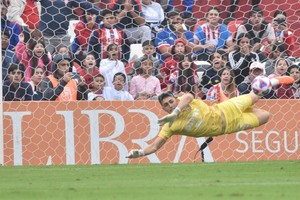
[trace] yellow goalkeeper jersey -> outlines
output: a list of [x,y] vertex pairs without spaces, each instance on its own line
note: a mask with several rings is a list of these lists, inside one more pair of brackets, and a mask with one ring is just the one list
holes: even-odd
[[187,108],[183,109],[172,125],[173,126],[169,127],[169,123],[166,123],[162,128],[158,136],[166,140],[173,135],[184,135],[193,137],[210,136],[214,136],[222,134],[222,121],[221,112],[217,105],[209,106],[202,101],[198,99],[194,99]]

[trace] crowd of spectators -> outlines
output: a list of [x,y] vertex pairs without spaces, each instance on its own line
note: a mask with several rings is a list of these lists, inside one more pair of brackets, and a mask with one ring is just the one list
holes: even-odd
[[[192,17],[194,0],[184,0],[184,13],[173,8],[173,1],[161,1],[161,4],[151,0],[112,0],[107,3],[107,8],[102,10],[96,5],[95,1],[81,0],[6,0],[1,2],[2,79],[3,83],[3,101],[42,100],[60,101],[83,100],[155,100],[162,91],[170,91],[179,96],[186,92],[193,93],[197,98],[208,99],[218,102],[243,94],[249,93],[251,89],[251,80],[260,75],[274,77],[286,75],[294,77],[295,81],[294,85],[280,85],[264,98],[300,99],[300,67],[291,56],[295,46],[296,37],[289,28],[286,11],[276,10],[273,14],[273,19],[270,23],[265,20],[263,11],[255,4],[249,13],[249,17],[232,33],[221,18],[219,8],[215,6],[209,8],[205,16],[205,22],[196,27],[194,32],[186,28],[185,19]],[[142,57],[130,57],[132,44],[142,44]],[[74,19],[80,21],[75,25],[73,41],[68,33],[69,23]],[[207,65],[196,64],[200,62]]]

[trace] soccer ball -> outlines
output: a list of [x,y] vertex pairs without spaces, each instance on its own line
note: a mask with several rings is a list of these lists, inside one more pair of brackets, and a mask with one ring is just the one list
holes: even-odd
[[264,96],[268,94],[269,94],[272,89],[272,86],[269,78],[264,76],[258,76],[252,81],[251,86],[252,90],[256,95],[260,96]]

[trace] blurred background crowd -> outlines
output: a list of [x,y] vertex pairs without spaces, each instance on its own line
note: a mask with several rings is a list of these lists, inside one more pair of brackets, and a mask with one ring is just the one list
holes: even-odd
[[198,98],[219,102],[223,96],[230,98],[251,92],[251,81],[256,77],[262,75],[272,77],[287,75],[296,79],[293,85],[280,85],[263,98],[300,99],[299,36],[300,28],[295,28],[293,20],[300,3],[293,3],[295,6],[285,10],[278,9],[280,5],[269,8],[267,15],[261,1],[251,0],[244,2],[233,0],[213,2],[188,0],[179,1],[173,0],[110,0],[2,0],[1,5],[2,73],[3,101],[41,100],[62,101],[83,100],[156,100],[161,91],[172,91],[177,97],[189,91]]

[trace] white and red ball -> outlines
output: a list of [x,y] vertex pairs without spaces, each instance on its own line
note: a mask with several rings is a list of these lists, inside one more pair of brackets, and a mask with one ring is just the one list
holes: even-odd
[[252,81],[251,86],[252,90],[256,95],[260,96],[264,96],[268,94],[269,94],[272,89],[272,86],[269,78],[264,76],[258,76]]

